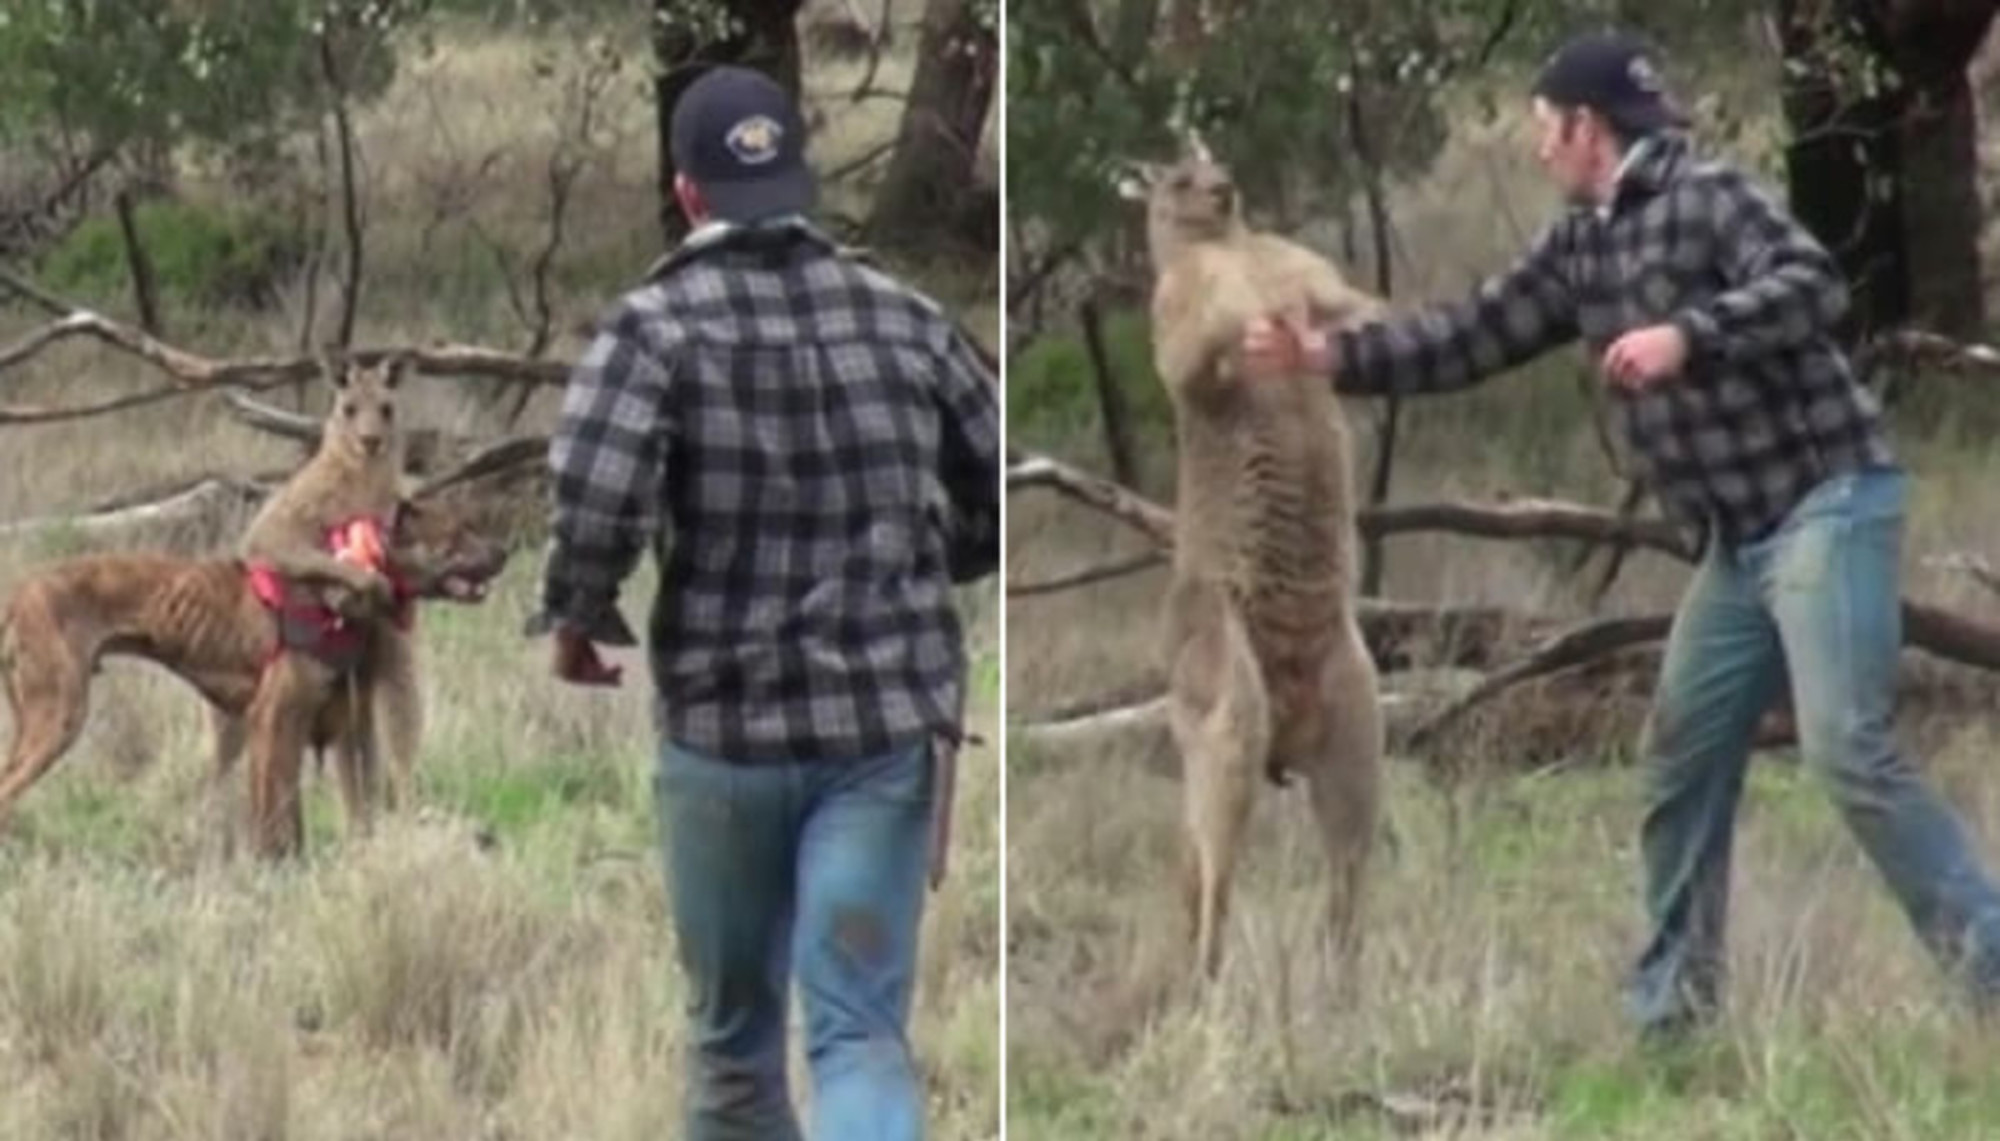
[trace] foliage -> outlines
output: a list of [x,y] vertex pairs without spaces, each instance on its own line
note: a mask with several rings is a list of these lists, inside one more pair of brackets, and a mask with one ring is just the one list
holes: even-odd
[[[190,202],[159,200],[139,204],[134,211],[135,228],[151,261],[157,284],[165,296],[205,307],[267,301],[276,281],[305,257],[304,241],[295,227],[263,210],[231,210]],[[59,294],[95,302],[123,296],[130,280],[125,247],[118,219],[101,215],[83,223],[47,256],[37,273]]]
[[[1025,439],[1046,442],[1099,431],[1099,411],[1090,374],[1093,366],[1080,335],[1043,336],[1009,361],[1006,388],[1006,418],[1010,433]],[[1128,310],[1106,314],[1103,333],[1108,367],[1130,400],[1134,429],[1149,437],[1163,436],[1171,425],[1171,410],[1162,387],[1151,380],[1150,325],[1144,312]]]
[[[1195,126],[1234,168],[1250,203],[1272,204],[1305,186],[1326,202],[1339,202],[1371,175],[1419,175],[1442,146],[1448,130],[1442,98],[1454,85],[1480,80],[1494,63],[1531,64],[1566,36],[1593,26],[1617,23],[1650,35],[1671,52],[1738,40],[1753,0],[1685,0],[1650,5],[1618,0],[1451,0],[1416,6],[1377,0],[1248,0],[1199,28],[1193,43],[1178,29],[1182,0],[1020,0],[1008,7],[1009,206],[1046,231],[1052,246],[1098,230],[1118,215],[1112,184],[1122,162],[1171,155],[1180,125]],[[1357,136],[1349,119],[1350,100],[1364,112],[1364,134]]]
[[350,95],[364,97],[383,91],[394,72],[387,34],[422,15],[432,0],[206,0],[173,4],[164,0],[47,0],[0,8],[0,131],[14,134],[54,127],[88,137],[100,147],[115,147],[137,139],[165,146],[186,140],[227,141],[262,131],[281,130],[317,109],[323,37]]

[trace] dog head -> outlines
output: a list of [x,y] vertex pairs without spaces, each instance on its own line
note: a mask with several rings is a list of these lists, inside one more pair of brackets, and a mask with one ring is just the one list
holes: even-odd
[[433,497],[401,500],[390,525],[389,562],[396,575],[402,578],[416,597],[474,604],[484,601],[492,580],[503,571],[510,551],[486,524],[486,515],[459,501]]

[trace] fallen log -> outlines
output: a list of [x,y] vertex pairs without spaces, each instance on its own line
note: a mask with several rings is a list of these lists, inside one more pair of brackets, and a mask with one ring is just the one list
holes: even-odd
[[[77,310],[39,328],[0,352],[0,372],[37,356],[55,343],[80,337],[94,340],[154,366],[184,388],[267,387],[310,380],[320,375],[321,360],[311,355],[267,356],[226,359],[211,358],[172,345],[93,311]],[[437,375],[469,375],[516,382],[560,387],[566,383],[572,367],[567,362],[528,357],[465,344],[438,343],[427,346],[387,346],[352,350],[342,354],[345,360],[369,366],[390,358],[402,358],[418,373]]]
[[[1365,507],[1357,511],[1356,526],[1365,538],[1421,532],[1442,532],[1494,539],[1562,538],[1594,543],[1620,543],[1664,553],[1685,560],[1694,557],[1694,547],[1682,530],[1666,520],[1633,518],[1574,503],[1540,498],[1525,498],[1486,504],[1451,500]],[[1119,484],[1044,455],[1015,452],[1005,477],[1008,491],[1043,487],[1114,517],[1163,547],[1172,546],[1173,512]]]
[[158,499],[82,514],[35,517],[0,523],[0,541],[17,542],[56,536],[73,537],[92,544],[114,537],[123,540],[136,529],[193,528],[206,533],[237,512],[251,511],[268,493],[268,488],[245,480],[209,476],[188,487]]

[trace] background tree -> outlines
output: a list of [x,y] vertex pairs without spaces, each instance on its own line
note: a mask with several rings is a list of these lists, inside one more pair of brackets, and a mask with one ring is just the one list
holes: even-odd
[[926,0],[916,68],[893,154],[866,227],[870,243],[903,250],[934,250],[952,245],[990,257],[998,244],[998,197],[980,188],[976,165],[980,143],[993,104],[998,68],[998,0]]

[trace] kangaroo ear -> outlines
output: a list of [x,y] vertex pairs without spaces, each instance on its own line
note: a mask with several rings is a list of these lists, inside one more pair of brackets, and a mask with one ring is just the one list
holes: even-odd
[[386,390],[394,391],[404,378],[410,366],[410,361],[407,355],[399,353],[383,359],[380,367],[383,386]]
[[344,391],[348,384],[348,376],[344,362],[338,361],[322,349],[316,356],[320,372],[329,385],[337,391]]
[[1149,197],[1152,186],[1156,183],[1159,170],[1154,164],[1133,161],[1122,164],[1114,179],[1114,185],[1120,197],[1132,201],[1144,201]]
[[1214,163],[1214,157],[1196,127],[1190,126],[1184,130],[1184,141],[1188,154],[1201,163]]

